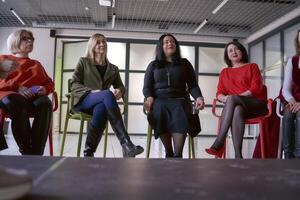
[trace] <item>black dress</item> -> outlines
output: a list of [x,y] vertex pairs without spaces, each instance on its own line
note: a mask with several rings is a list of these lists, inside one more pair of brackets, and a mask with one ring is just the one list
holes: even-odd
[[182,133],[184,134],[189,132],[190,126],[189,119],[192,107],[190,103],[189,92],[193,97],[195,99],[203,96],[198,85],[193,67],[187,59],[182,59],[180,60],[171,62],[164,62],[152,61],[147,68],[144,79],[144,84],[143,93],[146,98],[150,96],[154,98],[154,103],[151,110],[148,115],[148,121],[153,128],[156,140],[161,133]]

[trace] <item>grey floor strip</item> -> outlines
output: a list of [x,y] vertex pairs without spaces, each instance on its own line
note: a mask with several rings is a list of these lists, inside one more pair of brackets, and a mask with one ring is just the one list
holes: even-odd
[[62,164],[66,159],[66,157],[62,158],[56,162],[47,170],[36,179],[34,180],[33,185],[36,185],[40,183],[46,176],[52,172]]

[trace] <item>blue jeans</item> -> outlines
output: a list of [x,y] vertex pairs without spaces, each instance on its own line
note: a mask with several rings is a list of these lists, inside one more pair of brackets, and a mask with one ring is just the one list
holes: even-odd
[[118,105],[115,97],[113,93],[109,90],[102,90],[104,91],[95,92],[91,92],[82,99],[74,108],[75,111],[78,111],[93,115],[92,116],[92,120],[91,123],[94,128],[100,128],[98,129],[104,128],[107,120],[107,114],[105,110],[118,108]]

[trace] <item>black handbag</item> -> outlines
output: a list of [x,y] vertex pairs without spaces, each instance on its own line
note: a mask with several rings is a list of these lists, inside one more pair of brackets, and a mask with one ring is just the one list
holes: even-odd
[[190,136],[193,137],[197,136],[201,131],[201,126],[199,116],[198,114],[190,114],[189,133]]
[[199,111],[195,109],[195,106],[192,106],[191,112],[189,116],[189,135],[192,137],[194,137],[198,135],[201,131],[201,125],[199,115],[198,116]]

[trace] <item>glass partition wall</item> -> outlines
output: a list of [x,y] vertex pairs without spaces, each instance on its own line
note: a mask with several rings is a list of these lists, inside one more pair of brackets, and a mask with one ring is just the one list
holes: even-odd
[[249,44],[250,60],[251,62],[255,62],[259,65],[264,78],[264,82],[268,89],[268,97],[273,99],[278,96],[283,80],[284,68],[289,58],[290,58],[295,54],[294,41],[298,29],[300,29],[300,23],[297,23],[290,26],[287,25],[283,28],[279,28],[271,33]]
[[[108,58],[110,62],[118,66],[120,70],[122,80],[126,88],[126,112],[124,115],[124,121],[130,134],[146,134],[148,124],[147,119],[143,112],[143,106],[144,98],[142,92],[144,75],[148,65],[155,57],[155,53],[156,41],[142,40],[112,39],[108,38]],[[187,58],[192,64],[197,75],[198,82],[203,93],[207,106],[199,115],[202,123],[202,130],[201,135],[216,135],[217,131],[217,119],[211,115],[211,107],[212,101],[215,96],[219,72],[225,65],[223,59],[224,44],[191,43],[185,42],[180,44],[182,57]],[[72,75],[80,57],[84,56],[88,38],[68,37],[58,37],[56,40],[56,73],[55,77],[56,83],[56,89],[59,93],[60,107],[59,112],[55,112],[54,125],[57,131],[62,132],[65,118],[66,106],[66,99],[65,95],[68,91],[67,84]],[[79,122],[70,120],[68,130],[69,133],[78,132],[79,128]],[[120,102],[121,109],[124,109],[124,104]],[[113,132],[110,128],[108,132]]]
[[[283,82],[284,68],[289,58],[290,58],[295,54],[294,41],[298,29],[300,29],[300,23],[290,25],[288,24],[283,27],[280,27],[276,30],[249,44],[250,61],[258,64],[261,70],[263,76],[264,82],[268,89],[268,98],[275,99],[278,95]],[[256,130],[254,131],[258,134]]]

